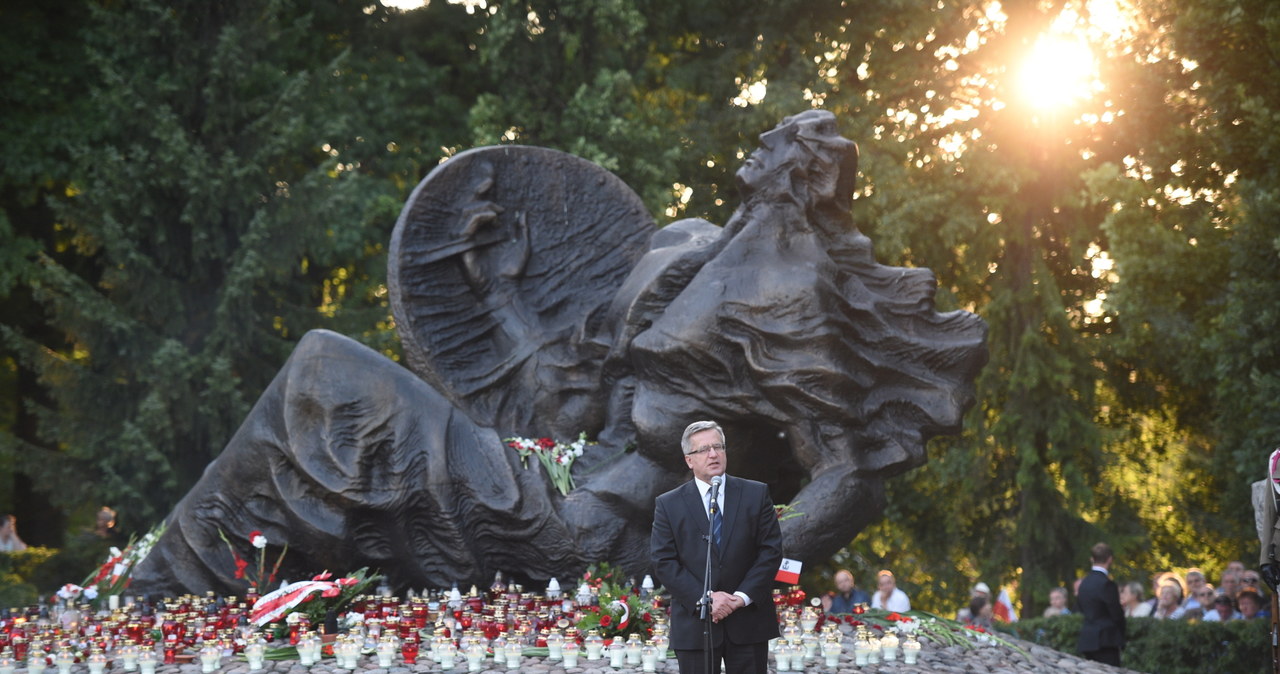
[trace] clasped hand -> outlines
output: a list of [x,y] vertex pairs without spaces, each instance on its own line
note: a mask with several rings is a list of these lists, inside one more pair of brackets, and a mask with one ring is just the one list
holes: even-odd
[[745,602],[737,595],[721,591],[714,591],[710,593],[711,605],[711,614],[713,622],[719,623],[734,611],[739,608],[745,605]]

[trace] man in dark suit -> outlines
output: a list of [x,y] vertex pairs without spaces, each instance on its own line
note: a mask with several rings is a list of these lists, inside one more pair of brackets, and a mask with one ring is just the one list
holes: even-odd
[[1077,602],[1084,619],[1078,639],[1078,649],[1086,657],[1092,660],[1116,666],[1120,666],[1120,652],[1125,643],[1125,619],[1116,583],[1110,579],[1108,570],[1113,560],[1111,548],[1105,543],[1097,543],[1091,550],[1092,569],[1080,583]]
[[[681,448],[694,479],[657,498],[651,540],[651,559],[655,576],[672,593],[670,645],[676,652],[682,674],[704,674],[708,671],[704,625],[699,623],[699,607],[707,558],[707,535],[712,538],[709,610],[712,672],[719,672],[722,658],[728,673],[767,671],[767,642],[780,634],[771,595],[773,581],[781,560],[781,532],[766,485],[760,482],[725,476],[727,453],[723,429],[715,422],[701,421],[689,425],[682,436]],[[719,513],[713,514],[708,507],[712,480],[724,476],[717,500]]]

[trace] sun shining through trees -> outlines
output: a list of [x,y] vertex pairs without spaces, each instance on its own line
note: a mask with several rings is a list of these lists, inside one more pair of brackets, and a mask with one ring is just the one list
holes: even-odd
[[1033,106],[1040,109],[1058,108],[1076,101],[1090,97],[1098,84],[1097,77],[1097,64],[1089,45],[1081,38],[1069,35],[1050,34],[1041,36],[1022,65],[1018,77],[1018,92]]

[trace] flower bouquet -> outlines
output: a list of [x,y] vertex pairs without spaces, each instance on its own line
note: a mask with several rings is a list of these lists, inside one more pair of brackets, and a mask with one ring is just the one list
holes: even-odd
[[[576,625],[579,632],[584,635],[590,630],[597,630],[601,637],[607,639],[620,638],[625,639],[634,633],[646,640],[652,636],[655,617],[660,611],[652,602],[640,599],[639,588],[630,589],[618,582],[622,577],[621,572],[606,564],[602,564],[598,567],[592,567],[583,575],[583,582],[598,589],[599,606],[580,606],[582,617]],[[659,588],[651,596],[658,596],[663,591]]]
[[133,569],[147,556],[167,527],[163,522],[153,528],[139,540],[132,535],[123,551],[115,547],[111,547],[106,561],[94,572],[85,578],[79,586],[68,583],[58,591],[58,596],[68,600],[86,600],[100,608],[99,604],[104,598],[122,594],[129,586]]
[[596,443],[588,443],[585,432],[581,432],[573,443],[566,443],[546,438],[533,439],[517,437],[507,438],[503,440],[510,447],[518,452],[524,466],[528,467],[527,459],[531,455],[536,456],[542,464],[553,484],[562,495],[567,495],[575,486],[571,471],[574,461],[583,454],[586,445]]
[[248,579],[248,587],[262,593],[265,587],[274,584],[278,571],[288,549],[288,544],[286,543],[274,563],[269,574],[264,577],[266,548],[269,540],[259,531],[252,531],[248,537],[250,544],[258,550],[258,558],[256,568],[256,572],[249,568],[249,562],[240,556],[235,547],[220,528],[219,536],[226,544],[231,554],[236,567],[234,578],[238,580]]
[[[367,568],[362,568],[344,577],[333,579],[333,575],[326,571],[306,581],[295,582],[262,596],[255,605],[250,616],[250,621],[259,626],[282,622],[287,625],[305,616],[309,625],[321,626],[329,615],[340,616],[357,596],[364,594],[383,577],[378,574],[370,574]],[[277,637],[282,637],[286,630],[281,629]]]

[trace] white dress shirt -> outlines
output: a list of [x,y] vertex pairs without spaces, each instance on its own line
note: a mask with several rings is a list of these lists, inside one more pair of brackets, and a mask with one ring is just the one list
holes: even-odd
[[[712,486],[709,482],[705,482],[700,479],[695,477],[694,482],[699,491],[704,510],[710,521],[710,500],[709,493]],[[725,492],[723,480],[721,486],[717,493],[717,506],[723,519],[725,511]],[[741,598],[744,602],[744,607],[752,604],[752,598],[740,591],[736,591],[732,593]]]

